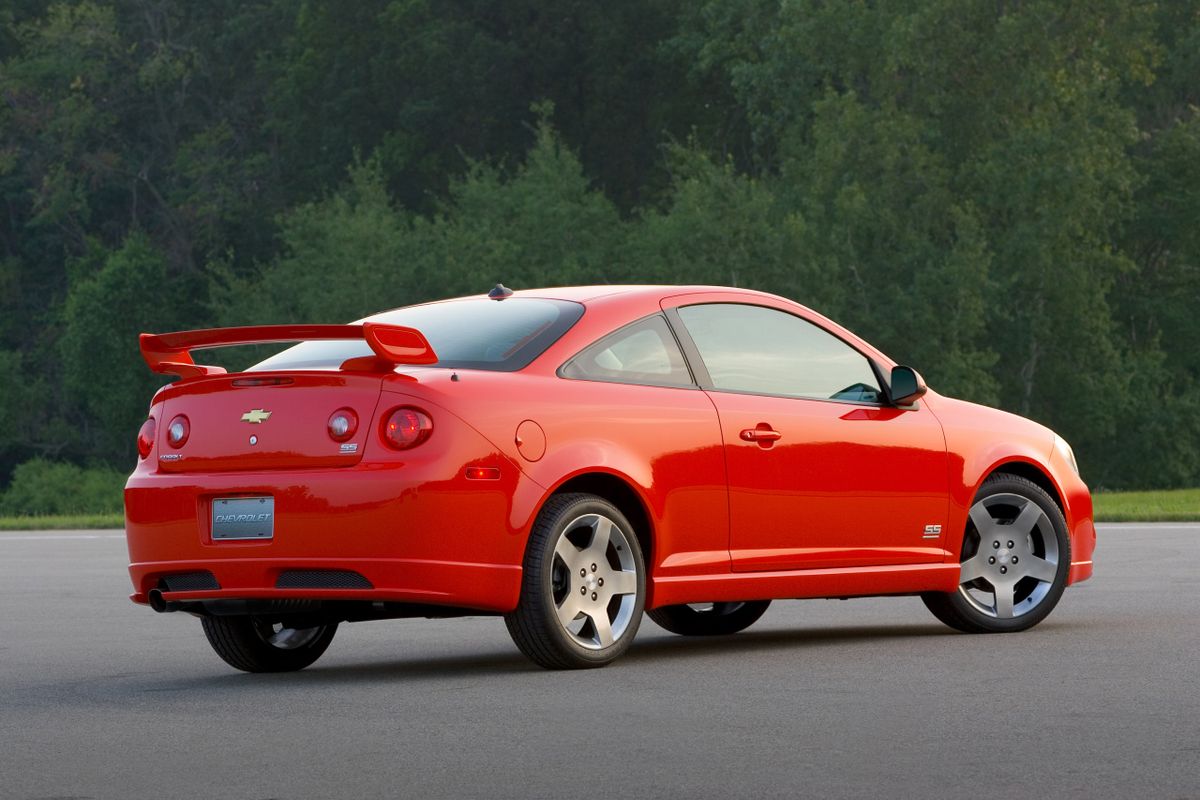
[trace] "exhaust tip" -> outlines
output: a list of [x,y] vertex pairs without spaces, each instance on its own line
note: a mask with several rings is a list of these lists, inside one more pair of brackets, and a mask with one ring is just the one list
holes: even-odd
[[161,589],[155,588],[148,591],[148,601],[151,608],[158,613],[163,613],[167,611],[168,606],[167,602],[163,597]]

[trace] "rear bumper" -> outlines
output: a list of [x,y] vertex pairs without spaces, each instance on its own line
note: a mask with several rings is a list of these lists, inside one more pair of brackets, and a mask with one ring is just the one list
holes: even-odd
[[[460,465],[441,470],[431,464],[361,464],[356,467],[269,473],[209,473],[169,474],[138,470],[129,480],[125,489],[126,525],[134,603],[147,603],[150,590],[158,588],[166,601],[230,599],[307,599],[405,602],[507,612],[517,607],[528,515],[515,512],[516,503],[542,494],[512,465],[495,456],[503,478],[497,481],[466,480]],[[211,508],[214,497],[269,495],[275,498],[274,536],[270,541],[214,541],[211,537]],[[295,571],[352,573],[362,577],[346,582],[317,581],[306,588],[281,588],[280,576]],[[208,572],[210,581],[174,583],[188,591],[171,591],[172,576]]]
[[[130,596],[135,603],[148,604],[148,591],[172,576],[210,572],[219,588],[194,591],[162,591],[164,599],[173,602],[231,599],[361,600],[383,602],[400,602],[472,608],[505,613],[516,607],[522,572],[520,566],[428,561],[408,559],[368,559],[306,558],[280,556],[269,558],[208,559],[200,561],[165,561],[134,563],[128,567],[134,586],[142,588]],[[347,572],[364,578],[372,588],[278,588],[277,584],[282,574],[301,570]]]

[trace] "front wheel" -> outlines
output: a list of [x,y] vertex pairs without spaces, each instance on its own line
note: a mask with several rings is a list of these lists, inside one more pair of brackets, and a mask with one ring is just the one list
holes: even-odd
[[640,623],[645,599],[645,569],[640,546],[629,522],[616,507],[599,496],[573,493],[554,496],[541,511],[532,530],[525,558],[520,601],[515,611],[505,616],[506,625],[517,647],[532,660],[545,668],[568,669],[604,666],[629,648]]
[[327,649],[337,630],[337,623],[305,628],[291,628],[285,623],[256,616],[240,616],[218,617],[202,617],[203,629],[212,648],[225,662],[237,669],[253,673],[298,671],[314,663]]
[[935,616],[949,626],[967,632],[1012,632],[1028,629],[1043,620],[1056,605],[1066,585],[1070,564],[1070,542],[1062,510],[1043,489],[1023,477],[1000,473],[985,480],[971,508],[961,551],[960,584],[956,592],[923,594],[921,599]]
[[721,602],[667,606],[647,611],[647,616],[658,625],[670,632],[686,636],[714,636],[734,634],[747,628],[763,616],[771,601],[746,601],[742,602]]

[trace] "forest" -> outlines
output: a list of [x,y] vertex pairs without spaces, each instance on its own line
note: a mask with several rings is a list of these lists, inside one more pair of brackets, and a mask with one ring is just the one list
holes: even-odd
[[1192,0],[508,0],[203,0],[3,0],[0,15],[0,485],[0,513],[49,513],[121,502],[110,487],[136,460],[135,435],[159,379],[140,360],[138,332],[275,322],[342,322],[401,304],[485,291],[498,281],[515,288],[592,283],[698,283],[752,287],[788,296],[843,323],[921,373],[937,391],[1031,416],[1070,440],[1092,488],[1200,486],[1200,7]]

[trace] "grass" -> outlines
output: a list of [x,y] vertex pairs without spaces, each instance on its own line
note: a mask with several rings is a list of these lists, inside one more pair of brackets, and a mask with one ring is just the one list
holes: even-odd
[[1126,492],[1099,492],[1093,495],[1095,517],[1098,522],[1190,521],[1200,521],[1200,488],[1190,489]]
[[0,517],[0,531],[56,530],[73,529],[124,529],[124,516],[119,513],[101,513],[95,514],[29,516]]
[[[1103,522],[1200,521],[1200,488],[1194,489],[1127,492],[1098,492],[1093,495],[1096,521]],[[123,516],[117,512],[96,514],[0,517],[0,531],[83,529],[122,529],[124,524]]]

